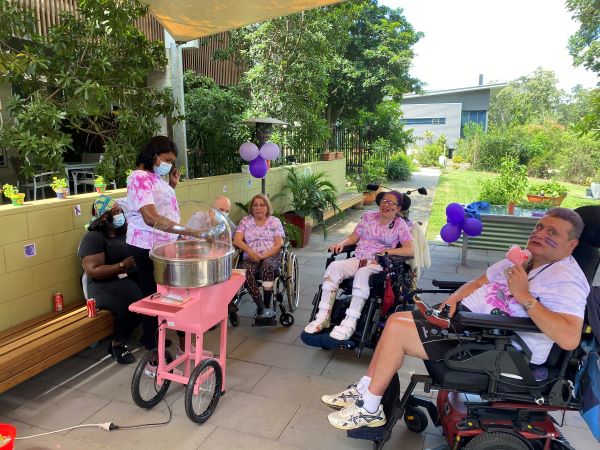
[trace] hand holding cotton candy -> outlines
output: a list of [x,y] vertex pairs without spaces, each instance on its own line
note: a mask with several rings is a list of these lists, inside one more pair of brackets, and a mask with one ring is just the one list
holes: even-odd
[[506,254],[506,258],[510,261],[515,265],[519,265],[523,264],[529,260],[532,256],[529,250],[523,250],[517,245],[513,245]]

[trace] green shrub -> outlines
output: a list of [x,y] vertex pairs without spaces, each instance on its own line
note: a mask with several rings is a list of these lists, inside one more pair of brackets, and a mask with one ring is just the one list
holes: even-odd
[[371,157],[363,164],[362,171],[354,176],[354,181],[357,187],[357,192],[366,192],[366,186],[371,183],[376,183],[381,184],[387,179],[386,175],[387,175],[385,162],[381,158]]
[[396,152],[391,155],[387,168],[387,176],[389,180],[401,181],[405,181],[409,180],[412,176],[412,171],[416,169],[410,158],[403,152]]
[[491,180],[487,180],[482,183],[482,189],[478,198],[493,204],[505,205],[511,202],[517,202],[521,200],[527,190],[528,184],[526,166],[519,165],[515,159],[511,158],[503,158],[500,167],[500,176]]
[[528,194],[532,195],[543,196],[558,197],[567,194],[568,190],[566,186],[562,184],[555,181],[547,181],[549,182],[532,183],[527,192]]
[[420,165],[425,166],[439,166],[439,157],[444,153],[444,149],[442,145],[433,143],[435,144],[428,144],[421,148],[416,154],[416,158]]
[[466,161],[465,160],[461,155],[453,155],[452,162],[458,164],[460,164]]

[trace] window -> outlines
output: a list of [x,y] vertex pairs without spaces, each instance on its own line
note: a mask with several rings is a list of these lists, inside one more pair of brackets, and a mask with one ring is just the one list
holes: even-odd
[[406,125],[442,125],[446,124],[446,118],[445,117],[441,118],[412,118],[402,119],[401,122]]
[[463,130],[465,125],[470,122],[474,122],[478,124],[486,131],[487,117],[487,111],[483,110],[475,110],[473,111],[462,111],[461,116],[461,137],[464,137]]

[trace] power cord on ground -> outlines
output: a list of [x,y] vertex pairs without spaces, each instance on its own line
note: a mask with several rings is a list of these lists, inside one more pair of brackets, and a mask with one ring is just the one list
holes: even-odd
[[[125,425],[121,426],[117,425],[112,422],[108,422],[92,424],[83,424],[61,429],[24,437],[15,437],[15,440],[21,440],[39,437],[71,430],[81,428],[99,428],[108,431],[112,431],[122,429],[129,429],[155,427],[165,425],[171,422],[172,418],[172,411],[169,405],[164,398],[162,400],[167,407],[169,414],[169,419],[163,422],[139,424],[140,425]],[[158,391],[156,385],[156,377],[155,375],[153,387],[158,395]],[[160,325],[167,323],[165,319]],[[156,338],[158,338],[158,328],[156,334]]]

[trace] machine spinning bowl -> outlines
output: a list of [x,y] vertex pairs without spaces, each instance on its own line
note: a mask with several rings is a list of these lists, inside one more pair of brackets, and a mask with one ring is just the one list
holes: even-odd
[[232,269],[232,258],[234,250],[229,243],[207,239],[193,239],[191,240],[179,240],[154,247],[150,252],[150,257],[154,263],[154,276],[157,283],[166,286],[182,288],[195,288],[209,286],[226,281],[230,278]]

